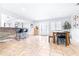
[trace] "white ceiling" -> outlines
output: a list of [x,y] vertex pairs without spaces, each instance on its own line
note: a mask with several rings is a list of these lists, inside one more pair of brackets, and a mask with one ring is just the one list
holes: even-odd
[[76,4],[72,3],[55,3],[51,4],[0,4],[0,6],[4,9],[16,14],[29,19],[36,20],[42,20],[55,18],[60,17],[64,17],[72,15],[76,10],[79,10],[79,7],[78,9],[79,6],[76,6]]

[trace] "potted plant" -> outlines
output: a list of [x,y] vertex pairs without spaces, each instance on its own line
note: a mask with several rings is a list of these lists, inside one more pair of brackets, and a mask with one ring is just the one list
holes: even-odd
[[67,30],[71,29],[71,24],[67,21],[66,20],[63,27],[66,31]]

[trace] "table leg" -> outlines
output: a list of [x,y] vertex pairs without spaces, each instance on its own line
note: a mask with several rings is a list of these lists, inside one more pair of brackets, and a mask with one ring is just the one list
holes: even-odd
[[53,43],[55,43],[55,33],[53,33]]
[[70,39],[69,38],[69,32],[66,32],[66,47],[69,47],[69,43]]

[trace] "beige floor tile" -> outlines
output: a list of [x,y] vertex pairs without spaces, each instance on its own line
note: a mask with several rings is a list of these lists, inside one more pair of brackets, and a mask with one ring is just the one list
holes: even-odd
[[46,36],[30,36],[25,39],[21,39],[20,41],[15,40],[15,38],[11,38],[13,39],[9,38],[12,40],[2,43],[0,43],[0,55],[5,56],[71,56],[75,55],[78,56],[79,54],[79,50],[78,52],[79,48],[79,47],[74,44],[76,43],[71,44],[69,48],[68,48],[63,45],[61,45],[53,44],[51,40],[51,42],[49,45],[48,41],[48,37]]

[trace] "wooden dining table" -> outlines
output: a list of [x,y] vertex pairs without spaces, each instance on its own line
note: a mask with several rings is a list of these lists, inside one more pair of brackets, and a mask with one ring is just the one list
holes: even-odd
[[56,42],[57,33],[62,33],[60,34],[65,33],[66,37],[66,42],[65,40],[66,46],[67,47],[69,47],[70,41],[70,32],[69,31],[63,32],[62,32],[57,31],[53,32],[53,43],[57,43]]

